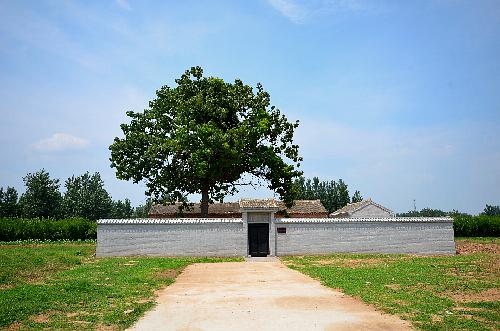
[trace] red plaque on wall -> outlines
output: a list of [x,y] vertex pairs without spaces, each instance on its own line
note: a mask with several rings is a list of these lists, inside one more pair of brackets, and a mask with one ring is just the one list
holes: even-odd
[[277,229],[277,233],[282,234],[286,234],[286,228],[284,227],[278,227]]

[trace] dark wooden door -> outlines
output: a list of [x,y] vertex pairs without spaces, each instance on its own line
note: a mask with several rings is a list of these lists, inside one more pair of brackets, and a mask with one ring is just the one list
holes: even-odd
[[248,224],[248,232],[249,248],[249,252],[251,256],[267,256],[269,253],[269,224],[265,223],[259,223],[255,224]]

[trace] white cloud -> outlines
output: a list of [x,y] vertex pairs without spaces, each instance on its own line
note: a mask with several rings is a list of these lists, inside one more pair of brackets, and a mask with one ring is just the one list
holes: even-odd
[[123,9],[130,11],[131,9],[129,2],[126,0],[115,0],[116,4]]
[[283,15],[295,23],[299,23],[303,21],[307,14],[306,8],[302,7],[290,0],[269,0],[269,3],[277,10]]
[[324,15],[333,14],[340,12],[355,12],[367,10],[367,7],[359,0],[315,0],[311,1],[289,0],[268,0],[269,4],[291,21],[298,24],[303,23],[313,17]]
[[63,133],[55,133],[50,137],[39,141],[32,146],[37,150],[44,152],[55,152],[67,150],[75,150],[82,149],[86,148],[90,143],[86,140],[69,134]]

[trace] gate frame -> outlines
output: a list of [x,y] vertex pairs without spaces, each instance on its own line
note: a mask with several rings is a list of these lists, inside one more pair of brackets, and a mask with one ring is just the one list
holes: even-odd
[[[242,215],[243,227],[246,233],[247,240],[246,241],[246,255],[250,257],[249,247],[248,230],[248,223],[265,223],[269,224],[269,256],[276,256],[276,237],[275,214],[278,210],[278,206],[273,206],[271,207],[247,208],[241,208]],[[262,215],[266,215],[265,219],[252,219],[254,216],[258,216],[258,214]]]

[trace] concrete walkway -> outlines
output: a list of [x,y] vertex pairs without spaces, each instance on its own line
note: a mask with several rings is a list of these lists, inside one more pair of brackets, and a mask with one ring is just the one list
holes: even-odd
[[131,330],[287,330],[411,330],[409,324],[392,315],[383,314],[358,300],[322,286],[319,282],[288,268],[276,259],[250,259],[245,262],[204,264],[196,264],[188,266],[172,285],[159,292],[158,305],[140,320]]

